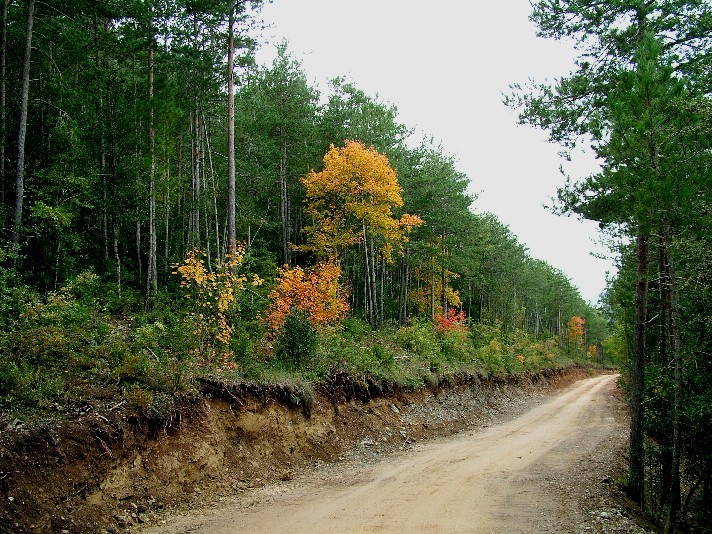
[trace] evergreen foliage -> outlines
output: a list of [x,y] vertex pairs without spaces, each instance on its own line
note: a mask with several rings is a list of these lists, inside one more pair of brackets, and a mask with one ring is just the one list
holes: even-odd
[[516,86],[507,103],[520,109],[520,120],[548,130],[551,140],[569,147],[590,141],[602,164],[602,171],[577,182],[569,180],[558,192],[559,210],[600,222],[601,228],[619,238],[620,271],[609,287],[605,303],[615,336],[606,344],[628,371],[631,411],[631,435],[629,492],[670,534],[683,522],[708,526],[712,502],[711,455],[699,439],[702,428],[709,433],[710,349],[700,318],[707,317],[708,304],[699,299],[709,293],[709,279],[699,273],[710,266],[705,248],[712,234],[711,195],[710,74],[712,70],[712,6],[706,1],[657,0],[648,2],[543,0],[533,4],[532,19],[545,37],[574,39],[580,52],[575,71],[551,84],[530,85],[527,89]]

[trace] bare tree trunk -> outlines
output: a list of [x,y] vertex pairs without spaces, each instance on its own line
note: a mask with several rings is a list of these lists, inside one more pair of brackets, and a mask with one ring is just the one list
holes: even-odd
[[181,142],[178,146],[177,176],[178,192],[177,219],[180,230],[180,243],[183,247],[187,247],[186,234],[186,226],[187,226],[185,218],[186,212],[186,192],[184,187],[182,187],[183,177],[183,143]]
[[672,352],[674,373],[673,384],[674,397],[672,415],[672,453],[670,491],[670,501],[665,520],[665,534],[672,534],[675,530],[677,516],[681,506],[680,468],[681,458],[681,446],[680,421],[682,409],[682,349],[679,325],[679,312],[677,299],[674,261],[672,247],[672,230],[668,227],[664,232],[664,237],[666,253],[666,273],[665,280],[668,286],[667,291],[669,314],[669,345]]
[[374,240],[372,235],[370,235],[370,259],[371,263],[370,276],[370,297],[372,306],[374,321],[374,327],[378,327],[381,326],[381,320],[379,310],[377,294],[377,288],[376,257]]
[[289,202],[287,184],[287,145],[284,125],[280,129],[280,149],[279,172],[280,198],[280,216],[282,229],[281,230],[283,261],[284,264],[290,266],[291,262],[289,243]]
[[385,322],[385,286],[387,266],[385,261],[381,261],[381,277],[380,284],[381,282],[380,293],[380,303],[379,320],[381,325]]
[[446,254],[445,233],[441,234],[441,253],[442,257],[441,274],[441,300],[443,312],[443,317],[446,318],[448,313],[447,288]]
[[372,327],[375,328],[379,326],[379,310],[377,298],[376,283],[375,246],[372,237],[368,231],[366,224],[363,224],[364,245],[365,259],[365,299],[367,311],[367,316]]
[[137,205],[135,212],[136,212],[136,217],[135,240],[136,244],[137,262],[139,280],[143,276],[142,263],[141,238],[141,215],[139,209]]
[[196,95],[195,100],[194,121],[193,132],[194,136],[193,151],[193,162],[191,188],[191,209],[189,223],[188,249],[200,245],[200,157],[201,147],[200,138],[198,97]]
[[[202,227],[204,229],[205,243],[206,257],[208,269],[212,271],[212,255],[210,235],[210,228],[209,219],[207,211],[207,207],[205,199],[208,191],[206,172],[205,152],[207,151],[207,140],[205,137],[201,137],[202,141],[203,151],[201,152],[200,179],[201,201],[202,214],[203,218]],[[206,132],[202,132],[201,136],[206,135]]]
[[[104,116],[104,99],[103,92],[104,88],[99,84],[98,93],[96,103],[96,112],[98,135],[98,174],[100,178],[102,187],[101,191],[102,197],[101,207],[102,213],[102,226],[104,270],[107,269],[109,261],[109,245],[108,228],[109,224],[108,203],[108,182],[106,169],[107,165],[105,121]],[[99,73],[103,67],[101,53],[99,47],[99,23],[96,11],[95,9],[92,16],[94,35],[94,45],[95,67]]]
[[644,477],[644,399],[645,333],[647,318],[648,266],[648,235],[639,230],[637,241],[637,265],[635,299],[635,313],[634,334],[630,389],[631,401],[630,452],[629,464],[630,472],[630,488],[633,499],[643,507],[645,502]]
[[[202,122],[205,139],[206,153],[207,151],[210,179],[210,183],[212,190],[213,209],[214,215],[215,239],[216,248],[215,253],[215,258],[221,258],[224,254],[223,249],[221,246],[221,240],[219,219],[217,201],[217,189],[215,180],[215,176],[210,138],[205,119],[205,115],[203,112],[202,117]],[[206,233],[207,231],[207,222],[206,224]],[[227,216],[229,220],[229,214]]]
[[431,318],[434,322],[435,318],[435,300],[436,302],[435,295],[435,262],[434,257],[431,257],[431,289],[430,294],[431,292]]
[[170,255],[169,242],[170,203],[170,158],[165,154],[166,164],[166,169],[164,176],[165,193],[163,199],[164,225],[164,266],[165,272],[169,272],[170,263],[169,259]]
[[24,195],[24,166],[25,144],[27,125],[30,73],[31,44],[32,42],[33,19],[35,0],[28,0],[27,23],[25,50],[25,55],[23,67],[23,75],[21,101],[21,110],[18,137],[18,151],[15,195],[15,206],[12,236],[13,245],[17,248],[19,245],[19,237],[22,220],[22,215]]
[[365,270],[364,273],[364,304],[369,324],[374,327],[374,321],[373,302],[371,298],[371,277],[370,273],[371,269],[370,263],[369,244],[366,227],[364,223],[363,227],[364,249]]
[[121,274],[121,260],[119,252],[118,239],[118,226],[115,219],[113,222],[113,248],[115,264],[117,285],[117,294],[120,298],[121,294],[122,285]]
[[[6,64],[7,42],[7,23],[9,0],[3,0],[2,9],[2,24],[0,50],[0,207],[4,208],[6,196],[5,171],[5,144],[6,122]],[[0,223],[4,228],[4,214]]]
[[[670,321],[671,317],[670,308],[671,301],[667,249],[667,242],[665,238],[665,231],[661,230],[658,240],[658,273],[659,311],[658,315],[659,337],[659,354],[661,369],[671,369],[670,352]],[[672,489],[672,465],[673,447],[672,436],[666,432],[659,436],[656,441],[659,450],[660,486],[660,504],[667,516],[672,505],[673,494]]]
[[[112,228],[113,251],[115,266],[115,270],[117,286],[117,294],[120,298],[122,289],[121,268],[121,258],[119,252],[119,226],[117,220],[116,210],[112,207],[110,214],[110,219]],[[114,198],[116,170],[117,168],[115,140],[113,133],[113,129],[110,129],[110,144],[111,149],[110,156],[110,174],[111,178],[110,187],[110,195],[112,199]],[[111,93],[109,93],[109,114],[113,116],[113,101],[111,97]]]
[[409,250],[406,246],[405,254],[402,260],[401,273],[400,293],[399,300],[399,315],[398,320],[400,326],[404,326],[407,322],[407,318],[409,286]]
[[235,218],[236,204],[235,161],[234,108],[234,57],[235,45],[234,41],[235,9],[235,0],[228,0],[229,21],[227,78],[228,84],[228,140],[228,196],[227,215],[228,237],[228,253],[233,254],[237,251],[236,228]]
[[155,141],[154,118],[154,48],[153,23],[152,15],[148,22],[152,32],[149,37],[148,60],[148,91],[149,113],[148,136],[150,160],[149,175],[149,241],[146,295],[145,308],[152,307],[157,291],[157,263],[156,259],[157,251],[155,181]]
[[[212,266],[213,254],[211,246],[210,231],[210,226],[207,212],[207,208],[202,210],[203,220],[203,225],[205,241],[205,247],[207,264],[209,270],[212,270]],[[203,199],[207,190],[204,186],[203,189]],[[203,174],[203,179],[205,178]]]

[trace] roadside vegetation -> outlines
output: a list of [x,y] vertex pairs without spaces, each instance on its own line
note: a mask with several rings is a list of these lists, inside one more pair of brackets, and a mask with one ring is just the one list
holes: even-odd
[[497,376],[599,362],[584,350],[582,337],[575,333],[560,346],[555,338],[538,339],[523,330],[504,331],[501,324],[470,323],[457,317],[445,323],[417,317],[402,327],[392,323],[374,331],[366,321],[352,315],[337,323],[315,326],[310,322],[308,314],[296,310],[289,314],[279,330],[271,334],[260,317],[241,318],[241,308],[249,310],[252,294],[242,293],[224,314],[206,309],[197,315],[195,304],[176,283],[172,293],[160,293],[163,305],[150,312],[143,311],[142,295],[127,288],[118,299],[112,284],[102,283],[94,273],[82,273],[55,292],[41,293],[23,284],[4,289],[4,326],[0,342],[0,405],[6,417],[26,422],[61,417],[95,398],[115,404],[122,402],[132,412],[148,419],[168,418],[177,407],[199,396],[198,380],[202,379],[270,385],[281,384],[309,393],[333,374],[343,374],[384,389],[433,387],[455,375]]
[[62,3],[51,9],[40,2],[10,2],[3,20],[3,93],[0,221],[0,404],[7,420],[54,413],[96,397],[108,398],[150,418],[168,413],[178,402],[198,395],[200,379],[269,383],[293,382],[303,389],[341,372],[374,383],[418,388],[457,373],[500,375],[605,360],[606,321],[601,312],[584,301],[564,273],[532,257],[495,215],[476,212],[469,178],[458,170],[456,159],[431,140],[413,143],[410,129],[398,121],[397,108],[365,93],[345,79],[332,80],[326,94],[319,94],[282,43],[271,66],[254,65],[260,2]]
[[712,426],[712,365],[710,289],[712,218],[712,134],[712,77],[712,5],[707,1],[585,2],[545,0],[534,2],[531,17],[542,37],[574,41],[578,54],[574,70],[553,82],[531,83],[525,88],[517,85],[506,102],[520,112],[520,121],[546,130],[551,140],[569,149],[576,146],[591,147],[601,163],[601,171],[578,180],[569,180],[558,191],[557,210],[597,222],[621,259],[618,275],[611,282],[605,301],[615,334],[609,347],[623,356],[631,408],[630,467],[626,483],[630,496],[669,534],[681,527],[707,533],[712,523],[712,456],[708,442]]

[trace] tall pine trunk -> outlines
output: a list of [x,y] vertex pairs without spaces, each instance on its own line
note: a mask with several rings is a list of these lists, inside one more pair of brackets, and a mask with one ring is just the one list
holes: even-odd
[[401,276],[399,298],[399,317],[398,321],[400,326],[405,326],[408,319],[408,302],[410,278],[409,267],[409,261],[410,251],[408,247],[406,247],[404,256],[401,265]]
[[188,235],[188,249],[195,247],[199,247],[201,239],[200,234],[200,165],[201,139],[199,119],[199,113],[198,96],[195,97],[193,120],[192,174],[191,183],[191,200]]
[[446,318],[448,313],[447,286],[447,279],[446,256],[447,252],[446,243],[446,236],[444,232],[441,235],[441,253],[442,257],[441,274],[441,299],[443,318]]
[[13,244],[17,250],[19,244],[19,237],[22,220],[22,215],[24,195],[24,166],[25,144],[27,125],[29,91],[30,77],[30,67],[32,40],[33,20],[35,0],[28,0],[27,25],[25,47],[25,56],[23,66],[23,72],[21,102],[21,109],[18,134],[18,151],[15,196],[14,216],[12,236]]
[[[105,116],[104,87],[100,84],[97,91],[97,96],[95,104],[97,121],[96,132],[97,136],[98,170],[98,175],[101,181],[101,207],[102,221],[101,226],[103,242],[102,243],[104,264],[102,269],[105,273],[109,260],[109,239],[108,228],[109,224],[108,203],[107,154],[106,132],[105,125],[107,122]],[[100,40],[99,21],[97,13],[95,8],[92,14],[94,45],[94,60],[97,73],[101,72],[104,64],[100,48]],[[74,75],[78,77],[78,68]]]
[[377,298],[375,264],[375,249],[372,237],[364,222],[363,229],[365,269],[365,288],[365,306],[369,324],[374,328],[379,327],[379,310]]
[[119,251],[118,236],[119,231],[117,222],[114,218],[113,223],[113,249],[115,264],[115,271],[117,286],[117,295],[121,297],[122,282],[121,275],[121,260]]
[[[631,407],[630,448],[629,460],[630,474],[630,488],[632,497],[641,507],[645,508],[645,483],[644,418],[645,372],[645,338],[647,319],[648,281],[648,233],[639,228],[636,241],[637,261],[634,312],[633,359],[631,369],[630,399]],[[638,45],[643,42],[647,26],[648,8],[641,3],[636,10],[635,23],[637,30],[636,36]]]
[[235,158],[234,117],[234,50],[235,0],[228,0],[228,7],[229,26],[228,31],[228,64],[227,68],[228,96],[228,131],[227,135],[228,151],[228,196],[227,215],[228,237],[228,252],[233,255],[237,249],[235,214],[236,209]]
[[[210,181],[210,185],[212,192],[212,204],[214,220],[215,236],[215,257],[220,258],[225,254],[225,249],[229,244],[226,245],[224,239],[221,242],[220,226],[219,221],[217,195],[217,188],[215,178],[215,174],[212,156],[212,151],[210,137],[204,113],[202,115],[202,129],[204,133],[205,139],[206,152],[208,157],[208,161]],[[207,229],[208,225],[206,221],[206,236],[208,235]],[[206,220],[207,222],[207,212],[206,214]]]
[[629,461],[631,497],[643,507],[645,494],[644,487],[644,398],[645,334],[647,318],[648,276],[648,235],[639,229],[636,243],[637,253],[637,264],[635,298],[635,313],[633,350],[630,382],[631,410],[630,437],[630,456]]
[[149,238],[146,295],[146,308],[152,307],[157,291],[157,262],[156,258],[157,248],[156,211],[155,184],[155,140],[154,117],[154,46],[153,23],[152,16],[149,20],[150,32],[148,54],[148,98],[149,108],[148,137],[150,161],[149,174]]
[[681,340],[679,326],[679,312],[677,300],[677,286],[675,278],[675,270],[672,246],[672,230],[668,225],[663,232],[666,255],[665,275],[664,279],[667,286],[667,291],[669,318],[669,347],[672,353],[673,367],[672,446],[672,452],[669,495],[669,502],[666,507],[665,528],[666,534],[672,534],[675,530],[677,516],[681,506],[680,468],[681,458],[681,434],[680,423],[682,408],[682,369]]
[[[665,231],[661,229],[658,240],[658,281],[659,303],[658,319],[659,331],[659,360],[661,369],[671,369],[670,336],[671,303],[669,278],[667,241],[665,237]],[[672,434],[663,431],[656,439],[658,449],[660,470],[659,478],[660,496],[660,504],[664,514],[668,516],[668,511],[672,505],[673,496],[672,491],[672,467],[673,445]],[[656,508],[651,505],[651,509]]]
[[[0,52],[0,205],[3,209],[3,215],[6,197],[5,168],[5,162],[6,156],[5,152],[6,116],[6,65],[7,43],[7,23],[9,0],[2,0],[2,22]],[[4,214],[0,224],[4,226]]]
[[287,182],[287,145],[285,128],[283,124],[279,129],[280,133],[280,149],[279,172],[280,198],[281,237],[282,243],[283,264],[291,266],[291,258],[289,244],[289,230],[290,226],[289,213],[289,202]]

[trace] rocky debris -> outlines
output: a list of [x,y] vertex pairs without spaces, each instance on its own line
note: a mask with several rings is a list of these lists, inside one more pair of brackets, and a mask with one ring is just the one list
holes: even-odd
[[616,533],[641,534],[646,534],[656,532],[653,530],[647,530],[641,526],[623,510],[618,508],[606,508],[602,509],[596,509],[589,511],[587,521],[578,527],[577,532],[581,534]]
[[17,418],[14,418],[13,420],[6,425],[5,430],[7,431],[18,430],[22,428],[25,424],[25,422]]

